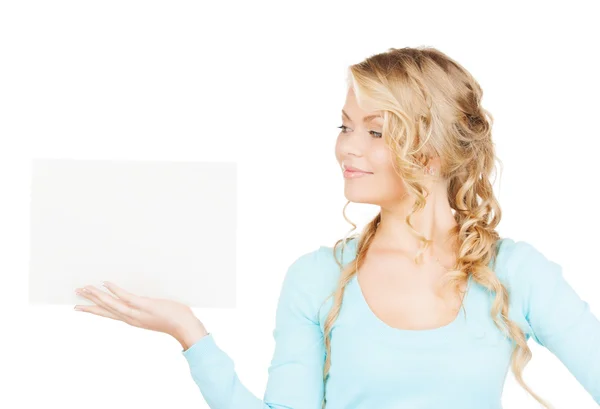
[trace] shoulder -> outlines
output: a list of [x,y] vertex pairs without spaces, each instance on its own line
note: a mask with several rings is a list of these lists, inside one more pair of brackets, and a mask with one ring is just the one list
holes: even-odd
[[512,280],[520,281],[534,278],[539,275],[550,274],[549,269],[556,268],[557,264],[530,242],[522,240],[515,240],[511,238],[503,238],[500,245],[498,253],[498,266],[502,269],[502,273]]
[[498,254],[498,260],[496,269],[496,273],[508,288],[511,293],[518,297],[528,299],[533,290],[540,291],[551,291],[562,279],[562,267],[530,242],[523,240],[515,240],[511,238],[503,238]]
[[287,270],[284,280],[284,285],[302,291],[315,297],[326,297],[330,292],[334,290],[341,271],[338,261],[343,265],[353,258],[353,241],[346,244],[346,248],[340,245],[334,250],[334,246],[321,245],[307,252],[301,253],[292,261]]
[[290,317],[304,317],[315,323],[320,321],[321,308],[323,304],[335,290],[341,270],[334,257],[333,246],[321,246],[300,254],[289,265],[284,277],[279,298],[279,303],[277,319],[280,326],[285,322],[293,322]]
[[538,344],[555,348],[562,348],[559,344],[565,340],[568,333],[573,330],[583,334],[590,329],[598,327],[598,320],[590,312],[589,304],[582,299],[564,275],[562,266],[530,243],[523,241],[511,241],[508,244],[502,267],[515,303],[525,319],[529,328],[529,332]]
[[542,254],[534,245],[527,241],[521,240],[516,240],[512,238],[506,237],[501,240],[499,253],[507,261],[512,263],[519,262],[531,257],[538,257],[543,256]]

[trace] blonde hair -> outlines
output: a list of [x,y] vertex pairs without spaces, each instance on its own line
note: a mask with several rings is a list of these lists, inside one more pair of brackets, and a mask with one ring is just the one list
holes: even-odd
[[[348,86],[352,87],[359,105],[366,110],[377,110],[383,113],[383,138],[394,154],[394,167],[415,202],[405,222],[424,245],[415,257],[415,262],[432,242],[411,225],[411,216],[425,206],[427,189],[421,182],[424,168],[431,156],[439,156],[441,160],[440,176],[448,182],[447,196],[457,224],[449,233],[453,242],[457,243],[457,263],[443,278],[456,287],[471,275],[471,279],[495,295],[490,314],[497,328],[515,342],[511,357],[511,369],[518,383],[540,403],[548,409],[553,408],[525,384],[521,373],[532,356],[524,333],[518,325],[508,318],[509,293],[488,264],[497,255],[497,243],[501,236],[495,230],[501,218],[501,210],[489,179],[492,173],[496,174],[495,161],[502,163],[496,156],[491,134],[493,119],[491,114],[481,106],[482,89],[472,75],[458,63],[437,49],[429,47],[391,49],[349,66]],[[361,235],[357,236],[356,259],[345,267],[335,256],[340,245],[345,249],[348,238],[337,240],[333,249],[335,259],[341,270],[336,288],[327,299],[333,297],[333,302],[324,324],[324,339],[326,351],[323,379],[326,384],[331,363],[331,329],[340,312],[345,288],[362,264],[381,219],[381,212],[364,227]],[[344,217],[356,230],[356,225],[346,218],[347,202],[343,210]]]

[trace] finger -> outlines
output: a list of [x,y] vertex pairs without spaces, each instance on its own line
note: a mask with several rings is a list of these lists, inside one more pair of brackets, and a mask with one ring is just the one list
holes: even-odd
[[86,286],[83,291],[82,295],[100,306],[116,315],[121,316],[125,319],[137,319],[136,311],[133,307],[124,303],[124,302],[113,296],[92,286]]
[[142,309],[144,309],[147,304],[147,298],[143,297],[133,294],[119,287],[115,284],[104,280],[103,284],[108,290],[120,299],[133,306]]
[[97,305],[76,305],[75,308],[76,311],[81,311],[91,313],[91,314],[109,318],[114,320],[123,321],[120,317],[109,311]]
[[115,316],[119,317],[120,320],[125,321],[127,318],[121,314],[115,309],[98,298],[90,288],[86,286],[86,288],[77,290],[77,294],[95,303],[97,307],[101,308],[109,312]]

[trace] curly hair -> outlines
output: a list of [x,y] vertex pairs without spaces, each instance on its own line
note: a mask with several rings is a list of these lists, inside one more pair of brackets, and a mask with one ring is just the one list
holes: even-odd
[[[509,293],[488,264],[497,254],[497,243],[500,237],[496,230],[501,218],[501,209],[494,194],[490,176],[496,173],[496,160],[502,167],[502,163],[496,156],[491,134],[493,116],[480,105],[483,93],[479,84],[469,72],[457,62],[433,47],[391,48],[384,52],[370,56],[361,62],[350,66],[348,70],[348,86],[352,88],[361,107],[366,110],[377,110],[383,113],[383,139],[393,153],[395,170],[405,184],[408,194],[414,198],[414,204],[406,219],[407,225],[424,246],[415,254],[416,263],[432,241],[414,229],[410,219],[414,213],[424,208],[428,189],[421,182],[423,171],[432,156],[439,156],[441,160],[440,176],[447,182],[447,196],[457,224],[449,233],[456,244],[457,262],[443,278],[458,288],[460,282],[470,278],[495,295],[490,314],[497,328],[514,341],[514,348],[511,355],[511,369],[518,383],[539,402],[548,409],[553,407],[531,390],[523,380],[522,372],[532,356],[523,330],[509,318]],[[324,324],[324,340],[326,351],[323,380],[326,384],[331,363],[331,329],[340,312],[345,288],[359,269],[375,235],[382,217],[380,213],[365,226],[361,234],[353,236],[358,240],[354,262],[344,267],[335,255],[339,246],[346,248],[349,237],[338,240],[334,246],[334,256],[341,272],[336,288],[327,299],[333,298],[333,302]],[[356,225],[347,218],[345,212],[349,200],[343,210],[344,217],[356,230]]]

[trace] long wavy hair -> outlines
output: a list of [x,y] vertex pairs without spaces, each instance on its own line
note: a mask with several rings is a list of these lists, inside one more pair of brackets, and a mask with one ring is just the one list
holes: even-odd
[[[385,142],[393,152],[395,170],[401,178],[409,195],[415,200],[405,222],[423,245],[414,257],[419,264],[420,256],[432,242],[411,225],[411,216],[425,207],[428,190],[422,182],[425,167],[432,156],[439,156],[441,160],[440,176],[447,182],[447,196],[457,224],[449,233],[453,243],[457,243],[457,262],[443,277],[445,281],[457,287],[471,275],[471,279],[495,295],[490,314],[497,328],[514,341],[514,348],[511,355],[511,369],[518,383],[541,404],[548,409],[553,407],[531,390],[523,380],[522,372],[532,355],[527,344],[525,334],[517,324],[508,318],[509,293],[488,264],[497,254],[497,244],[500,237],[496,230],[501,218],[501,209],[495,196],[490,178],[492,174],[496,175],[496,160],[502,168],[502,163],[496,156],[491,134],[493,116],[480,105],[483,93],[479,84],[467,70],[457,62],[433,47],[404,48],[392,49],[373,55],[361,62],[350,66],[348,72],[348,86],[352,88],[362,109],[382,111],[384,122],[382,132]],[[324,324],[324,340],[326,351],[323,379],[326,384],[331,363],[331,329],[340,312],[345,289],[362,264],[381,219],[379,212],[354,239],[358,240],[354,262],[343,265],[336,255],[339,247],[346,248],[347,237],[337,241],[332,249],[341,273],[336,288],[327,299],[333,298],[333,302]],[[345,219],[356,229],[356,225],[346,217],[347,201],[342,212]]]

